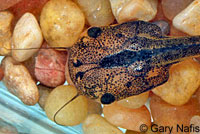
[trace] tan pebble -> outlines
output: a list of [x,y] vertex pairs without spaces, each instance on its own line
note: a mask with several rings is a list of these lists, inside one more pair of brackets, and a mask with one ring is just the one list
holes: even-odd
[[126,21],[135,20],[140,20],[149,21],[153,19],[156,15],[157,11],[157,8],[158,0],[110,0],[112,10],[115,17],[118,22],[119,23],[128,22]]
[[47,99],[45,103],[45,105],[44,109],[46,113],[47,117],[58,124],[68,126],[72,126],[77,125],[83,122],[87,116],[88,112],[88,102],[86,97],[81,95],[79,95],[77,94],[77,90],[74,86],[66,85],[61,85],[52,90]]
[[112,103],[112,104],[104,106],[103,111],[105,118],[112,124],[116,126],[118,126],[127,129],[140,132],[140,127],[142,124],[146,124],[148,126],[152,125],[151,124],[151,117],[149,112],[145,105],[137,109],[127,108],[120,105],[116,103]]
[[144,92],[146,93],[143,93],[139,95],[132,96],[119,101],[117,103],[125,107],[129,108],[133,108],[134,109],[139,108],[144,105],[145,105],[145,104],[147,101],[149,96],[149,92]]
[[85,23],[85,18],[84,14],[77,4],[70,0],[49,0],[45,5],[42,10],[40,18],[40,23],[43,34],[45,39],[49,45],[49,46],[54,47],[71,47],[75,44],[79,37],[84,27]]
[[194,1],[186,8],[182,11],[176,16],[174,17],[173,22],[173,26],[178,29],[190,35],[200,35],[200,0],[196,0]]
[[159,96],[164,100],[170,104],[175,105],[182,105],[188,102],[192,95],[198,88],[200,84],[200,64],[192,59],[189,59],[174,65],[170,68],[169,73],[169,78],[167,82],[162,85],[157,87],[152,90],[155,94]]
[[106,119],[101,116],[97,114],[92,114],[88,116],[83,123],[83,130],[84,134],[123,134],[118,128],[109,123]]
[[11,49],[11,34],[12,36],[11,29],[11,24],[13,19],[13,15],[9,12],[5,11],[1,11],[3,12],[0,12],[0,55],[6,55],[10,54],[11,50],[8,49]]
[[4,71],[4,75],[3,82],[6,86],[8,90],[19,98],[24,103],[28,105],[33,105],[37,103],[39,98],[39,94],[38,89],[35,83],[31,77],[31,76],[25,66],[20,63],[15,61],[15,60],[10,57],[5,57],[2,62],[2,66]]
[[[33,54],[37,52],[41,46],[43,41],[43,38],[41,30],[37,21],[34,15],[30,13],[25,13],[20,19],[17,23],[14,29],[13,36],[13,49],[27,49],[29,50],[13,50],[12,53],[12,57],[16,60],[20,62],[24,61],[30,58]],[[28,49],[29,48],[39,48],[37,49]]]
[[84,12],[87,20],[89,24],[89,25],[94,26],[106,26],[110,24],[114,21],[114,16],[113,16],[109,0],[75,0],[75,1],[81,8]]

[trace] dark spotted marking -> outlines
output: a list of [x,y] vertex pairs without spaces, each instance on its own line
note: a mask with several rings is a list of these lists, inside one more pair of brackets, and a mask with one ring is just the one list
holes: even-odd
[[127,82],[125,86],[128,88],[130,88],[132,86],[132,82]]
[[81,81],[81,79],[82,79],[85,73],[86,72],[78,72],[76,75],[76,81],[79,77]]
[[78,67],[84,64],[79,60],[77,60],[76,63],[73,63],[74,67]]
[[117,32],[116,37],[120,38],[124,36],[123,35],[122,33],[118,33]]

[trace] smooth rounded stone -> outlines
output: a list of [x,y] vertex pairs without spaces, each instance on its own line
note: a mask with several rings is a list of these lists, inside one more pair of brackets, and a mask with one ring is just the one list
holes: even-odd
[[32,78],[30,74],[24,65],[14,60],[13,58],[9,57],[5,57],[2,61],[1,65],[4,71],[4,75],[3,82],[9,91],[18,97],[24,104],[29,105],[34,105],[38,102],[39,98],[39,94],[38,89],[35,82]]
[[162,34],[163,35],[168,35],[170,32],[170,26],[168,22],[163,20],[156,20],[158,21],[154,21],[153,24],[155,24],[161,28]]
[[[67,59],[67,52],[56,51],[55,49],[49,49],[49,48],[46,42],[44,42],[42,47],[45,48],[39,50],[36,57],[33,59],[35,59],[35,63],[34,74],[37,80],[41,82],[44,85],[50,87],[56,87],[60,85],[64,84],[65,80],[65,66]],[[45,49],[46,48],[48,49]]]
[[46,41],[51,47],[71,47],[75,44],[79,37],[84,27],[85,23],[85,18],[84,14],[77,4],[70,0],[49,0],[45,5],[42,10],[40,18],[40,23],[43,34]]
[[143,106],[139,108],[135,109],[124,107],[115,102],[109,105],[104,106],[103,111],[104,117],[112,124],[116,126],[118,126],[126,129],[140,132],[140,126],[143,124],[147,125],[149,127],[151,124],[151,117],[149,112],[146,106]]
[[174,17],[173,22],[173,26],[179,30],[183,32],[193,36],[198,35],[200,35],[200,0],[196,0],[192,2],[188,7],[183,10],[177,15]]
[[106,26],[110,24],[114,21],[114,16],[113,16],[109,0],[75,0],[76,3],[80,6],[83,11],[88,22],[90,26]]
[[180,106],[186,104],[190,99],[192,95],[193,95],[200,85],[200,64],[192,59],[188,59],[186,60],[181,62],[177,64],[172,65],[169,71],[169,78],[167,82],[162,85],[157,87],[152,90],[153,92],[154,93],[162,98],[162,99],[170,104]]
[[4,55],[9,55],[11,51],[10,48],[11,50],[11,35],[12,37],[11,29],[13,17],[14,17],[13,14],[7,11],[4,11],[0,12],[0,55],[6,56]]
[[180,12],[184,9],[192,2],[194,1],[192,0],[163,0],[161,1],[163,12],[165,16],[166,17],[170,20],[171,20]]
[[184,105],[180,106],[177,106],[171,105],[165,102],[159,97],[153,94],[150,100],[150,107],[152,116],[155,124],[156,124],[159,126],[170,126],[174,128],[172,132],[174,134],[178,134],[180,133],[180,129],[178,133],[177,130],[177,125],[181,126],[179,127],[186,126],[190,126],[190,122],[191,118],[195,115],[200,115],[200,110],[199,103],[197,99],[197,97],[193,96],[190,100],[189,102]]
[[45,105],[44,109],[46,114],[48,118],[58,124],[68,126],[72,126],[77,125],[83,122],[86,118],[88,114],[88,102],[86,97],[82,95],[78,95],[77,89],[73,86],[67,85],[61,85],[52,90],[47,99]]
[[149,21],[153,19],[156,15],[157,11],[157,8],[158,0],[110,0],[112,11],[115,17],[118,22],[119,23],[128,22],[126,21],[135,20],[140,20]]
[[[42,45],[43,39],[42,33],[39,25],[34,15],[30,13],[25,13],[20,19],[17,23],[14,29],[13,34],[13,44],[12,48],[15,49],[23,49],[21,50],[12,50],[12,57],[17,61],[22,62],[28,59],[36,53]],[[36,48],[34,49],[27,49],[29,48]]]
[[109,123],[106,119],[101,116],[97,114],[92,114],[88,116],[87,117],[83,123],[83,130],[84,134],[123,134],[122,131],[121,131],[115,126]]
[[126,98],[116,102],[118,103],[118,104],[125,107],[129,108],[133,108],[134,109],[142,107],[147,101],[149,97],[149,92],[147,92],[137,95]]

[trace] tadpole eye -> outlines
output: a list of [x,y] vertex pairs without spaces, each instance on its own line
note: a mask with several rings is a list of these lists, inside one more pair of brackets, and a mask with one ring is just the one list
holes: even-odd
[[88,30],[88,36],[93,37],[91,38],[96,38],[101,35],[102,31],[101,28],[97,27],[93,27],[89,29]]
[[104,104],[110,104],[115,101],[115,97],[110,93],[104,93],[106,94],[102,95],[101,99],[101,103]]

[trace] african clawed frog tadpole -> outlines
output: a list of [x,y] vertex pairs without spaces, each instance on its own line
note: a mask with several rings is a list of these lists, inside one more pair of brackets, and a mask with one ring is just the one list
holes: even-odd
[[163,36],[160,28],[156,25],[148,22],[140,21],[133,21],[114,26],[98,27],[93,27],[89,29],[86,36],[81,37],[77,43],[70,50],[70,54],[68,63],[69,73],[71,80],[77,88],[80,93],[94,99],[101,99],[102,104],[109,104],[116,100],[118,100],[145,92],[166,82],[169,76],[169,68],[171,65],[179,62],[186,58],[200,55],[200,36],[176,37],[178,38]]

